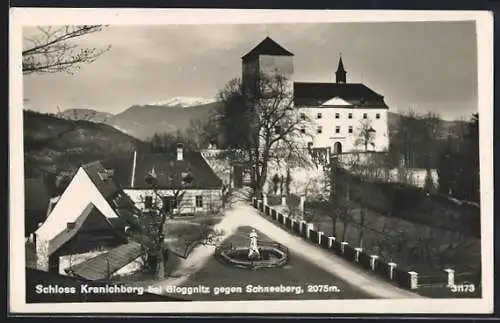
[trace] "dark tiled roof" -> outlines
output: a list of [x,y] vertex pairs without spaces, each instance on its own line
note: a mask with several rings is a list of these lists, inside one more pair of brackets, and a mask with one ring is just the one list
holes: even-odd
[[96,187],[106,200],[113,197],[122,190],[120,188],[117,184],[112,178],[112,175],[109,179],[102,178],[100,174],[102,174],[107,170],[103,166],[100,161],[95,161],[90,163],[81,166],[86,172]]
[[[91,179],[95,186],[115,211],[122,210],[126,210],[130,213],[134,213],[136,210],[135,205],[128,195],[124,193],[121,186],[116,178],[121,175],[116,176],[116,172],[114,167],[109,169],[105,168],[100,161],[95,161],[89,164],[81,165]],[[107,170],[110,170],[114,172],[108,179],[104,178],[99,175],[103,173]],[[122,169],[120,174],[126,174]]]
[[243,60],[248,60],[260,55],[264,55],[287,56],[293,56],[293,53],[291,53],[269,37],[267,37],[255,47],[252,50],[242,57]]
[[32,211],[40,211],[44,213],[47,211],[48,204],[50,199],[50,194],[48,189],[43,179],[39,178],[32,178],[30,179],[25,179],[24,183],[25,187],[25,209]]
[[313,106],[318,106],[332,98],[337,97],[341,98],[359,108],[378,107],[378,108],[382,107],[387,108],[382,95],[375,92],[363,84],[357,83],[316,83],[294,82],[294,103],[298,106],[306,105]]
[[142,255],[143,250],[140,244],[136,242],[130,242],[130,243],[119,246],[105,253],[99,255],[69,268],[76,276],[93,281],[107,279],[114,273],[126,265],[130,263]]
[[74,223],[73,227],[70,229],[66,228],[56,236],[49,242],[49,254],[53,253],[63,246],[63,245],[74,237],[82,228],[88,219],[92,219],[93,220],[90,226],[87,226],[86,230],[98,230],[115,228],[118,229],[122,226],[118,219],[113,223],[108,220],[92,203],[89,203]]
[[178,161],[175,154],[164,153],[150,154],[137,154],[135,173],[134,188],[147,189],[152,188],[145,180],[146,176],[153,168],[157,176],[157,188],[164,189],[177,189],[182,188],[181,183],[183,174],[191,174],[193,178],[192,185],[188,188],[203,189],[220,189],[222,186],[222,181],[213,171],[199,152],[184,152],[183,156],[183,160]]

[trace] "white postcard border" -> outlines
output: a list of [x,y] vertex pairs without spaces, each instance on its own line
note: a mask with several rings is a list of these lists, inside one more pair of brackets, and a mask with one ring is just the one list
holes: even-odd
[[[485,11],[382,11],[378,10],[348,11],[316,10],[249,10],[155,9],[71,9],[37,8],[13,8],[10,12],[10,93],[9,122],[10,150],[9,279],[10,312],[15,313],[136,313],[144,314],[151,313],[388,313],[435,313],[444,314],[491,313],[493,309],[493,13]],[[483,299],[418,299],[333,300],[201,302],[155,302],[79,303],[27,304],[25,294],[25,261],[24,238],[20,233],[24,228],[24,191],[22,109],[23,105],[22,46],[22,27],[32,25],[97,24],[124,25],[187,24],[286,23],[421,21],[458,21],[469,20],[476,22],[478,58],[478,109],[481,117],[480,128],[480,156],[482,281]]]

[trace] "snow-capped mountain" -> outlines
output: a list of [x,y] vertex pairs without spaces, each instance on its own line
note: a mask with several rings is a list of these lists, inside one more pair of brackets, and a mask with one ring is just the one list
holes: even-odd
[[188,97],[175,97],[168,100],[164,101],[149,103],[144,106],[155,106],[178,107],[190,107],[202,105],[209,104],[213,103],[217,101],[215,98],[208,98]]
[[166,101],[147,104],[136,104],[121,112],[109,118],[106,123],[139,139],[146,139],[157,133],[180,131],[184,131],[191,127],[191,123],[197,120],[206,120],[213,112],[217,110],[221,103],[214,99],[177,97]]

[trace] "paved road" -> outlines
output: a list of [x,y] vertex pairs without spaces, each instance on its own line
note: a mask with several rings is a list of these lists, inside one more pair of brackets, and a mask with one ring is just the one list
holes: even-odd
[[[235,194],[231,208],[227,210],[223,219],[216,227],[225,231],[222,240],[226,239],[234,233],[238,227],[250,225],[274,240],[285,245],[295,254],[337,277],[341,278],[346,283],[352,285],[368,294],[378,298],[421,298],[421,296],[399,288],[379,279],[371,274],[332,253],[326,251],[316,247],[275,225],[262,216],[244,199],[246,195],[244,191],[240,191]],[[195,248],[189,257],[178,267],[178,277],[171,277],[157,284],[181,285],[186,282],[191,274],[195,273],[202,268],[207,261],[212,257],[215,248],[208,246],[200,246]]]

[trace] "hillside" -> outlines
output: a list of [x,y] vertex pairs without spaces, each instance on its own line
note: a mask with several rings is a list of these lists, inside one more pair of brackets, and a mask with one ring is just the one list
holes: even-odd
[[[442,137],[447,139],[448,135],[455,137],[462,132],[463,132],[466,127],[468,123],[467,121],[455,120],[452,121],[448,120],[443,120],[442,127]],[[399,123],[404,116],[400,114],[393,112],[388,112],[388,126],[390,131],[397,129]]]
[[71,171],[77,168],[80,164],[96,160],[105,160],[131,154],[134,149],[141,149],[144,143],[108,125],[81,120],[75,121],[58,118],[54,116],[24,110],[24,145],[25,167],[25,178],[43,177],[63,171]]
[[98,111],[90,109],[78,108],[73,109],[68,109],[62,112],[62,117],[69,120],[85,120],[99,123],[104,122],[114,114]]
[[165,104],[135,105],[120,113],[110,117],[106,123],[126,133],[142,140],[149,138],[156,133],[160,133],[180,131],[182,132],[189,128],[191,121],[206,119],[213,111],[219,107],[221,103],[216,102],[206,104],[187,106]]

